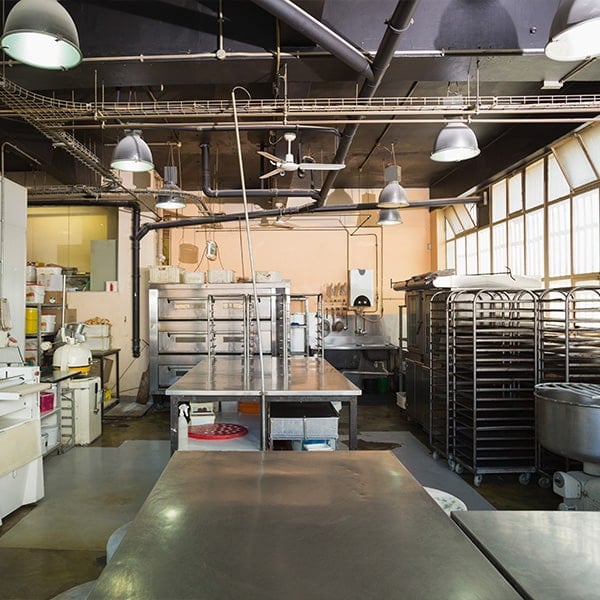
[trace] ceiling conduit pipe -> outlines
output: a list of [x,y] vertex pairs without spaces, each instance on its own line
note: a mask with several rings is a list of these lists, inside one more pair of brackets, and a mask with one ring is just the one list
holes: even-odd
[[360,50],[298,6],[289,0],[251,0],[256,4],[326,50],[368,80],[374,80],[375,78],[370,62]]
[[139,236],[141,213],[139,205],[136,201],[120,200],[104,200],[96,198],[76,199],[59,202],[51,200],[28,198],[28,206],[106,206],[128,208],[132,210],[131,227],[131,249],[132,287],[132,356],[137,359],[140,355],[140,259],[139,254],[141,237]]
[[[365,80],[358,94],[358,99],[368,99],[374,96],[394,56],[395,49],[400,36],[410,25],[415,9],[421,0],[399,0],[392,16],[387,22],[387,27],[372,64],[373,72],[375,76],[373,81]],[[344,163],[360,123],[354,123],[346,126],[341,136],[341,140],[333,163]],[[317,200],[318,205],[322,206],[337,177],[339,171],[329,171],[320,191],[321,200]],[[365,117],[358,117],[359,121]]]
[[[215,190],[210,187],[210,161],[209,144],[205,142],[200,144],[202,152],[202,191],[208,198],[238,198],[242,197],[242,189],[233,189]],[[246,194],[248,198],[294,197],[310,197],[318,202],[320,198],[319,192],[315,190],[305,189],[276,189],[260,188],[258,189],[247,189]]]

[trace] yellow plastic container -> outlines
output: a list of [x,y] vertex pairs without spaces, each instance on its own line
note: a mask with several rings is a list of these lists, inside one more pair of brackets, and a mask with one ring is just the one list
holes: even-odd
[[26,334],[38,334],[38,308],[26,308],[25,321],[25,328]]

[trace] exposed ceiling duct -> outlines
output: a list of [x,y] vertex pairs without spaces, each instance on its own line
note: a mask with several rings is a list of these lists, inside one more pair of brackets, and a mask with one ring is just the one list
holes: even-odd
[[[384,35],[373,62],[372,68],[375,76],[373,81],[369,80],[364,82],[358,95],[359,100],[371,98],[375,95],[390,64],[398,41],[403,32],[409,27],[415,10],[421,0],[400,0],[397,5],[392,16],[387,23],[387,27]],[[334,159],[333,163],[345,163],[351,145],[360,123],[354,123],[346,126],[342,134],[342,138]],[[321,199],[318,204],[323,203],[334,183],[338,174],[337,170],[328,173],[320,192]]]

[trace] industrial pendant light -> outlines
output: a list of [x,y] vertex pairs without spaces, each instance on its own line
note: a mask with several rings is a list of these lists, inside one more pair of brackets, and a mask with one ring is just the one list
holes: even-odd
[[545,48],[545,56],[558,61],[572,61],[583,60],[600,55],[600,3],[596,0],[562,0],[553,20],[550,30],[549,40]]
[[164,182],[162,190],[157,196],[157,200],[155,206],[157,208],[174,210],[184,208],[185,204],[179,187],[177,184],[177,167],[173,166],[164,166]]
[[386,184],[379,194],[377,205],[381,208],[401,208],[409,205],[407,194],[404,188],[400,185],[401,173],[401,167],[394,164],[387,167],[384,172],[384,180]]
[[57,0],[19,0],[7,16],[1,42],[2,48],[7,55],[16,60],[34,67],[53,70],[66,70],[76,66],[82,61],[82,54],[79,45],[79,39],[75,23],[65,8],[60,5]]
[[480,152],[475,134],[468,125],[460,121],[451,121],[438,133],[431,156],[432,160],[440,162],[458,162],[479,156]]
[[147,143],[142,139],[140,130],[125,130],[125,136],[119,142],[115,148],[112,156],[111,167],[115,169],[130,172],[143,172],[152,170],[154,167],[152,155]]
[[402,222],[399,210],[395,209],[381,209],[379,212],[379,217],[377,223],[378,225],[385,226],[402,224]]

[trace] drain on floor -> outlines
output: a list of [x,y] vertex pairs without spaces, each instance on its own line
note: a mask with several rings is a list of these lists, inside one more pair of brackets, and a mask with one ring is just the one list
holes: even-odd
[[396,448],[401,447],[402,444],[398,443],[388,442],[382,442],[366,441],[359,438],[358,441],[358,450],[391,450]]

